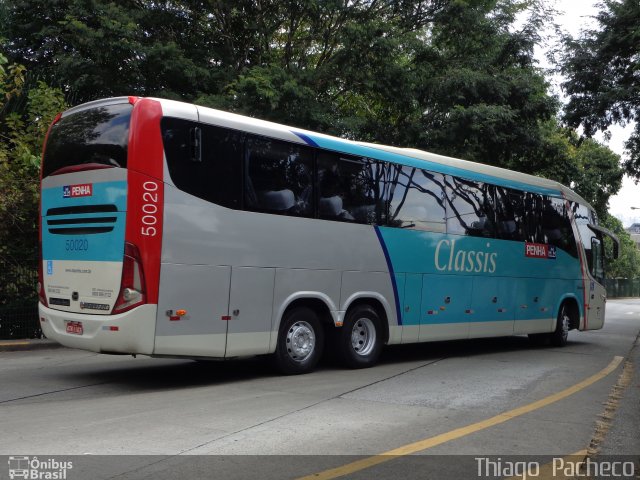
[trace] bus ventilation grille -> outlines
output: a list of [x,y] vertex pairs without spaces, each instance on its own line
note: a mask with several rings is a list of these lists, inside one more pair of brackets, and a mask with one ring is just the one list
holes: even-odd
[[[52,208],[47,211],[47,224],[49,233],[63,235],[81,235],[105,233],[113,231],[117,218],[116,216],[109,216],[105,214],[118,212],[116,205],[91,205],[75,206]],[[65,218],[49,218],[51,217],[67,217]]]

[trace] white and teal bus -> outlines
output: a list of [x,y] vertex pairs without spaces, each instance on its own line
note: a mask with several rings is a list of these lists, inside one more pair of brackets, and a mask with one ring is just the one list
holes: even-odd
[[593,208],[572,190],[554,181],[417,150],[351,141],[185,103],[149,98],[126,97],[101,100],[74,107],[58,116],[49,130],[43,155],[41,217],[40,321],[45,335],[67,346],[99,352],[202,359],[271,354],[285,374],[312,371],[325,348],[337,353],[347,367],[366,367],[375,364],[384,345],[527,334],[563,346],[571,329],[586,330],[602,328],[605,304],[603,238],[612,234],[598,226]]

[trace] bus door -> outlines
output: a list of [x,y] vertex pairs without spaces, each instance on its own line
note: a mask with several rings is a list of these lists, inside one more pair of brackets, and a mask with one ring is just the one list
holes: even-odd
[[613,242],[613,259],[618,257],[619,241],[613,233],[592,223],[586,223],[585,218],[591,218],[585,214],[586,207],[580,206],[576,215],[576,220],[583,248],[585,273],[583,282],[584,286],[585,319],[583,329],[601,329],[604,323],[606,297],[604,255],[604,237],[609,236]]
[[227,329],[230,318],[228,309],[231,266],[192,265],[163,263],[161,268],[154,354],[165,355],[224,357],[226,350]]
[[420,341],[427,341],[451,339],[464,339],[469,338],[470,324],[477,320],[471,301],[473,285],[473,277],[464,275],[449,275],[425,274],[423,278],[422,299],[422,312],[420,330]]
[[557,312],[554,311],[557,298],[557,292],[563,290],[563,286],[561,281],[538,278],[514,278],[513,280],[516,290],[514,297],[515,301],[513,306],[515,315],[514,335],[537,333],[551,329],[555,323],[555,317]]
[[402,323],[403,327],[402,332],[402,343],[410,343],[419,341],[421,317],[421,300],[423,284],[423,275],[414,273],[402,273],[396,275],[396,282],[398,286],[399,294],[399,298],[403,299],[401,306]]
[[472,300],[476,321],[470,325],[470,330],[469,334],[471,338],[498,336],[504,335],[508,336],[513,335],[515,315],[514,303],[516,292],[516,283],[512,277],[486,277],[474,276]]
[[595,234],[589,238],[590,245],[589,249],[585,248],[585,253],[587,256],[587,263],[589,267],[589,274],[585,283],[586,293],[585,297],[586,307],[586,320],[585,324],[587,329],[597,329],[602,328],[604,321],[604,312],[606,300],[606,290],[604,284],[603,240],[600,234]]
[[226,357],[232,357],[251,354],[267,354],[269,350],[272,326],[272,314],[275,279],[275,268],[232,267],[229,313],[230,318],[228,323],[227,334]]

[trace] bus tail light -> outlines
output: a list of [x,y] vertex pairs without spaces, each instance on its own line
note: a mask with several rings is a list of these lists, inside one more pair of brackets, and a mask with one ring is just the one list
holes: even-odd
[[42,250],[42,246],[40,243],[40,252],[38,264],[38,279],[37,288],[38,292],[39,300],[43,305],[43,306],[48,307],[48,303],[45,292],[44,282],[43,267]]
[[137,247],[131,243],[126,242],[123,263],[121,286],[119,294],[113,309],[113,314],[122,313],[140,305],[146,303],[146,290],[144,273],[141,259],[139,251]]

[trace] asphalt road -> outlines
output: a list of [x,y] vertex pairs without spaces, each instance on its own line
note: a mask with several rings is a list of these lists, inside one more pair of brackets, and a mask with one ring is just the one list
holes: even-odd
[[[226,363],[108,356],[67,349],[0,352],[0,456],[37,456],[40,460],[72,457],[75,465],[66,478],[292,478],[321,473],[314,478],[479,478],[503,478],[504,464],[490,477],[477,472],[478,458],[504,461],[524,455],[542,462],[585,450],[597,435],[596,424],[625,364],[621,357],[629,357],[640,332],[640,300],[608,301],[606,327],[599,331],[570,333],[570,344],[563,348],[533,347],[525,337],[437,343],[387,348],[377,368],[347,371],[326,363],[312,375],[279,377],[263,357]],[[616,429],[624,432],[612,453],[639,457],[638,426],[628,425],[619,415]],[[613,418],[618,409],[634,423],[638,421],[637,411],[624,398],[613,406]],[[636,379],[625,389],[638,397]],[[0,480],[9,476],[0,462]]]

